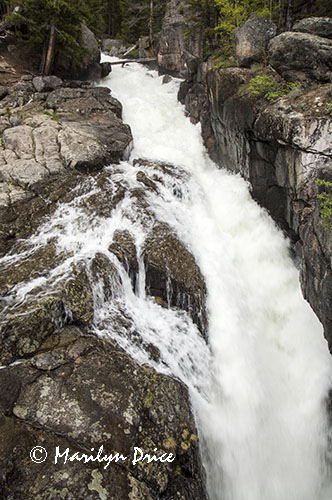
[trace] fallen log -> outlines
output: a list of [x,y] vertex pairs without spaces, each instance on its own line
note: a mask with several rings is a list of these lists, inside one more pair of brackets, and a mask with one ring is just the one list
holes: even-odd
[[144,63],[158,60],[155,58],[144,58],[142,59],[129,59],[108,63],[111,65],[117,65],[121,64],[123,65],[129,63]]

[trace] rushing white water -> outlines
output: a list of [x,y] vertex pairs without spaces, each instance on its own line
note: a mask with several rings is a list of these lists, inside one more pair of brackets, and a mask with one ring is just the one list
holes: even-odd
[[[332,490],[325,461],[327,430],[324,400],[331,382],[331,360],[319,323],[299,291],[298,274],[290,259],[287,242],[264,211],[251,200],[246,183],[238,177],[219,170],[208,160],[201,141],[199,126],[194,126],[184,116],[183,108],[176,102],[176,82],[163,86],[160,78],[137,65],[123,68],[116,68],[104,82],[124,105],[124,120],[131,125],[135,141],[132,156],[168,161],[180,166],[193,174],[189,182],[190,194],[186,203],[165,206],[165,200],[156,199],[154,208],[159,218],[171,224],[195,255],[206,280],[208,289],[209,333],[212,359],[208,363],[203,349],[200,367],[209,369],[204,375],[212,393],[207,404],[193,398],[206,453],[210,499],[255,500],[319,500],[331,498]],[[158,334],[163,335],[163,323]]]
[[[209,321],[209,345],[203,340],[197,328],[186,314],[163,308],[145,295],[143,262],[141,258],[137,291],[133,292],[129,276],[108,248],[115,229],[128,230],[134,237],[139,254],[151,221],[139,217],[131,197],[126,195],[109,217],[88,219],[81,201],[100,189],[92,179],[90,192],[59,208],[54,217],[31,242],[38,246],[55,237],[60,251],[73,251],[72,256],[51,273],[51,279],[59,279],[72,262],[91,259],[97,252],[106,254],[119,271],[122,283],[115,284],[113,300],[107,301],[97,283],[94,288],[96,333],[108,337],[114,337],[138,362],[146,362],[163,372],[176,376],[188,385],[198,423],[210,500],[331,500],[332,486],[327,461],[328,431],[324,400],[331,385],[332,363],[319,322],[301,295],[297,272],[289,256],[288,243],[265,212],[252,201],[246,183],[239,177],[218,169],[208,158],[202,143],[199,127],[190,123],[176,97],[178,82],[162,85],[162,78],[138,65],[122,67],[115,66],[110,76],[103,81],[124,105],[124,121],[130,124],[135,140],[130,161],[109,169],[114,173],[109,182],[129,188],[140,187],[135,175],[145,167],[132,165],[133,158],[160,160],[177,165],[182,177],[178,179],[156,170],[156,175],[164,181],[158,184],[158,194],[148,193],[149,204],[157,219],[170,225],[196,258],[207,284]],[[19,302],[32,288],[43,285],[43,277],[15,288],[12,295]],[[160,360],[153,360],[144,346],[152,344],[160,349]],[[117,319],[122,313],[127,321],[120,332]],[[134,342],[136,330],[144,343]],[[148,167],[145,174],[151,176],[154,167]]]

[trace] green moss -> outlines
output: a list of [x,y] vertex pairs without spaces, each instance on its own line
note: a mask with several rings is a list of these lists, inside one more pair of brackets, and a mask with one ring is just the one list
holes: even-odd
[[58,122],[59,120],[58,114],[54,112],[50,112],[45,110],[44,113],[46,115],[52,117],[50,118]]
[[151,407],[154,399],[154,396],[150,390],[148,390],[148,392],[144,398],[144,407],[149,408]]
[[332,116],[332,102],[326,101],[325,100],[324,106],[325,104],[326,112]]

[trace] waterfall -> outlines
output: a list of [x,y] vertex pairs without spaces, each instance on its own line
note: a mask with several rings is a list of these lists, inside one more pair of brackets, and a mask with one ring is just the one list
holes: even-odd
[[[203,463],[206,471],[209,500],[331,500],[332,488],[329,461],[329,429],[325,405],[328,392],[332,384],[332,362],[319,321],[301,295],[297,271],[290,257],[289,243],[265,211],[251,199],[247,183],[238,176],[216,167],[208,157],[202,142],[199,125],[191,124],[177,100],[178,80],[162,85],[162,77],[137,64],[123,67],[117,66],[103,82],[123,104],[123,119],[133,130],[134,146],[129,160],[104,168],[107,175],[101,185],[96,177],[88,178],[73,200],[58,207],[55,213],[29,241],[32,248],[55,240],[59,252],[69,256],[45,276],[17,286],[6,299],[9,305],[14,301],[24,301],[30,291],[61,280],[73,264],[83,261],[89,266],[96,254],[105,254],[116,270],[118,277],[112,281],[111,297],[106,296],[102,283],[94,278],[94,332],[107,341],[115,341],[140,363],[146,363],[161,372],[178,378],[188,386],[198,429]],[[195,258],[205,280],[207,291],[208,332],[206,340],[188,313],[171,307],[172,283],[167,281],[167,307],[161,307],[146,291],[143,251],[146,237],[153,225],[152,219],[167,224]],[[119,261],[109,247],[116,231],[128,231],[135,244],[137,271],[134,280],[128,271],[128,265]],[[102,195],[105,188],[111,193],[122,192],[121,199],[108,216],[87,212],[86,207],[95,195]],[[137,177],[139,172],[157,180],[158,190],[146,190],[145,196],[149,206],[147,211],[142,210],[138,199],[129,194],[143,188]],[[2,261],[14,262],[31,251],[24,245],[20,254],[6,256]],[[134,162],[138,158],[170,164],[168,168],[159,168],[157,163]],[[182,295],[179,299],[190,308],[189,298]]]
[[[170,224],[194,255],[207,282],[209,321],[209,350],[196,339],[191,327],[181,341],[172,335],[174,319],[165,311],[165,318],[154,319],[150,302],[135,304],[132,313],[138,321],[143,308],[151,308],[148,322],[157,328],[157,337],[151,340],[162,346],[166,362],[173,374],[188,384],[198,422],[211,500],[321,500],[331,498],[332,487],[326,462],[328,429],[324,403],[331,381],[331,360],[320,324],[301,294],[297,271],[290,257],[288,242],[264,210],[251,199],[246,182],[238,176],[219,169],[209,160],[202,144],[199,125],[194,126],[184,115],[183,107],[176,100],[178,81],[162,86],[162,78],[138,65],[131,65],[124,68],[115,67],[111,75],[103,82],[124,105],[124,119],[132,128],[134,139],[132,158],[139,157],[170,162],[189,173],[188,179],[184,179],[181,188],[185,194],[180,201],[168,192],[150,201],[157,218]],[[183,366],[183,357],[177,352],[175,362],[164,337],[172,343],[184,343],[193,363],[193,367]]]

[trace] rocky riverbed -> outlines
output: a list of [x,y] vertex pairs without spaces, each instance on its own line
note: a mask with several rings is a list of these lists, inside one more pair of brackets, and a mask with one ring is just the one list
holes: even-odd
[[97,171],[109,163],[116,163],[129,156],[132,140],[130,128],[121,121],[121,104],[110,96],[108,89],[93,87],[90,83],[76,82],[69,82],[67,87],[58,77],[32,78],[27,76],[10,88],[3,87],[1,90],[0,115],[1,142],[0,147],[0,206],[2,222],[0,245],[2,254],[9,249],[15,238],[28,235],[32,227],[38,223],[43,215],[80,180],[82,175]]
[[[136,362],[120,348],[116,341],[103,340],[95,335],[95,282],[101,283],[103,297],[111,299],[121,286],[121,276],[108,256],[99,252],[88,262],[58,248],[56,239],[49,238],[36,244],[34,238],[42,224],[47,223],[62,203],[78,203],[89,220],[109,218],[126,195],[137,207],[137,217],[147,221],[152,229],[146,240],[144,250],[148,292],[159,304],[187,311],[206,335],[205,284],[194,258],[167,225],[153,218],[146,197],[150,190],[157,190],[161,180],[154,173],[156,169],[172,173],[172,165],[151,165],[151,177],[142,171],[137,173],[137,187],[129,192],[119,179],[115,164],[128,157],[132,143],[131,129],[121,121],[121,104],[112,97],[107,89],[76,81],[64,82],[57,77],[35,78],[25,76],[12,87],[1,89],[0,114],[1,128],[0,169],[1,258],[0,303],[2,317],[0,327],[1,358],[0,431],[0,495],[5,498],[69,498],[106,499],[205,498],[204,476],[199,456],[198,439],[187,389],[182,383]],[[133,237],[126,231],[116,231],[109,243],[109,252],[125,266],[135,290],[138,270],[137,254]],[[83,465],[80,461],[54,463],[56,449],[81,456],[101,449],[105,455],[121,453],[127,460],[112,461],[106,469],[105,462],[95,460]],[[128,318],[120,308],[113,318],[111,328],[117,328],[122,335],[136,335],[137,343],[158,361],[158,349],[151,345],[143,345],[138,332],[133,331]],[[150,455],[176,457],[173,461],[131,463],[135,447]],[[36,446],[41,446],[50,454],[43,464],[32,462],[28,453]],[[115,167],[103,172],[103,166],[111,164]],[[21,300],[19,291],[26,290]]]

